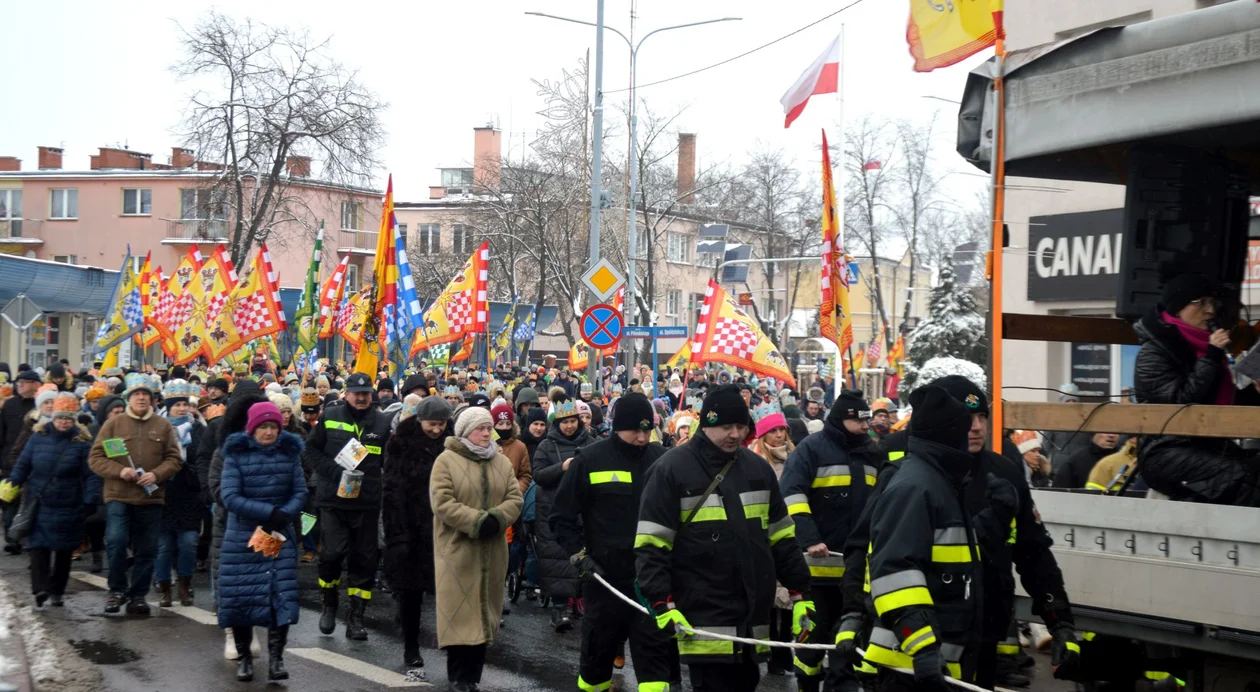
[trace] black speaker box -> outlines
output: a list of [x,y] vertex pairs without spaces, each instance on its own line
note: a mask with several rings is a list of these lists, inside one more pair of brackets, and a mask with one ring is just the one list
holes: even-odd
[[1249,215],[1249,182],[1245,168],[1227,160],[1198,151],[1151,146],[1132,149],[1129,160],[1123,226],[1120,290],[1116,308],[1117,317],[1136,319],[1158,303],[1164,282],[1181,273],[1202,273],[1222,283],[1223,323],[1236,313],[1247,254]]

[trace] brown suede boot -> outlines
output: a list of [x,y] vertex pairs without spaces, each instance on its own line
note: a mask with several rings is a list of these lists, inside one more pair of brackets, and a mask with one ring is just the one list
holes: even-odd
[[191,576],[178,576],[178,595],[181,606],[193,606],[193,597],[191,591]]
[[169,581],[159,581],[158,584],[160,596],[159,603],[159,607],[168,607],[172,606],[172,595],[171,582]]

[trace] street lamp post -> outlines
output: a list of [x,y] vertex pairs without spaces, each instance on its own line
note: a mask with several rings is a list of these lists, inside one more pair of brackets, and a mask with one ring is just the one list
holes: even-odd
[[[630,118],[629,191],[627,205],[628,265],[628,284],[626,288],[626,307],[625,324],[634,324],[636,309],[635,299],[637,235],[636,205],[635,201],[638,179],[637,160],[637,115],[636,110],[637,58],[639,50],[645,41],[652,35],[666,31],[728,21],[740,21],[740,17],[726,17],[665,27],[653,30],[634,43],[622,32],[612,27],[602,27],[622,37],[630,51],[630,63],[629,112]],[[598,26],[586,21],[537,12],[527,12],[524,14],[591,26]],[[602,41],[597,46],[597,81],[599,75]],[[601,103],[602,93],[597,83],[597,104]],[[601,1],[599,12],[598,27],[603,25]],[[592,266],[598,258],[593,255],[591,260]],[[597,127],[596,137],[601,136]]]

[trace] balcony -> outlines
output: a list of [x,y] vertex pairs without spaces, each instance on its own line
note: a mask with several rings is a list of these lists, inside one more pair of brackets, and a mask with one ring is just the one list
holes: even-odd
[[204,243],[228,243],[228,221],[224,219],[160,219],[166,223],[166,238],[162,241],[164,245],[180,245]]
[[365,256],[375,256],[379,232],[348,229],[341,229],[339,234],[338,253]]
[[37,235],[40,225],[40,220],[15,218],[17,219],[0,219],[0,244],[9,245],[23,245],[40,246],[45,241]]

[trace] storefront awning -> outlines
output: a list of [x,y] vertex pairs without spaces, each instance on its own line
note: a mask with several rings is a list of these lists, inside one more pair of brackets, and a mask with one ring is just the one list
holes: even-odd
[[[1123,184],[1127,151],[1137,143],[1169,144],[1208,150],[1228,149],[1226,156],[1247,163],[1260,162],[1260,57],[1260,2],[1233,2],[1138,24],[1104,29],[1058,43],[1010,52],[1006,62],[1006,155],[1008,175]],[[959,114],[958,153],[987,172],[993,152],[993,58],[969,74]]]
[[23,293],[45,313],[82,313],[90,315],[103,315],[106,311],[118,277],[118,271],[39,260],[10,255],[0,254],[0,307],[18,295]]

